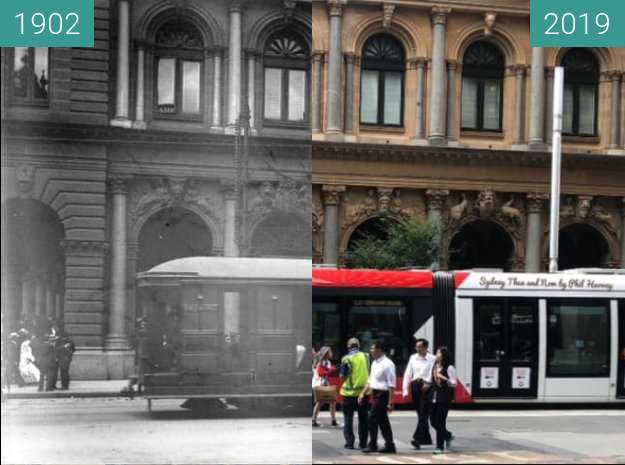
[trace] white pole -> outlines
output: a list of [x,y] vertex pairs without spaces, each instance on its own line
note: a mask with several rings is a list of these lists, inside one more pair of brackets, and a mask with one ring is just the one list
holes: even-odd
[[558,272],[559,225],[560,203],[561,154],[562,115],[563,109],[563,93],[564,71],[563,67],[556,67],[554,75],[553,108],[553,126],[552,149],[551,190],[550,233],[549,272]]

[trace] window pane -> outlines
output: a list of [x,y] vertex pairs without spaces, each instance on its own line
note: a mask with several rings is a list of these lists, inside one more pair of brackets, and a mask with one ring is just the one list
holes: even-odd
[[13,94],[17,97],[27,97],[28,75],[29,70],[28,59],[29,55],[28,48],[24,47],[18,47],[14,49],[14,62],[13,85]]
[[390,300],[365,299],[361,300],[354,300],[349,309],[348,327],[350,328],[350,335],[356,337],[360,340],[363,350],[368,351],[373,341],[381,341],[386,349],[386,354],[395,362],[398,373],[402,372],[410,355],[410,346],[405,342],[410,339],[409,328],[411,327],[405,302],[397,300]]
[[479,329],[478,356],[479,362],[499,362],[501,356],[504,342],[503,337],[502,315],[503,307],[503,303],[480,303],[477,312],[477,326]]
[[158,107],[160,112],[165,113],[173,113],[175,110],[175,59],[171,58],[160,58],[158,64]]
[[378,72],[370,70],[362,70],[361,87],[361,123],[377,124],[378,102]]
[[306,87],[306,72],[298,70],[288,70],[289,82],[289,92],[288,119],[291,121],[304,121],[305,117]]
[[573,88],[569,85],[564,85],[563,102],[563,127],[562,129],[564,133],[573,133]]
[[270,119],[281,119],[282,91],[282,70],[274,68],[265,68],[265,100],[264,104],[265,110],[265,118]]
[[312,342],[314,349],[319,350],[324,345],[329,345],[337,348],[341,347],[340,326],[340,315],[338,305],[334,302],[313,302],[312,321]]
[[34,94],[35,98],[48,98],[48,75],[49,77],[48,68],[48,48],[34,48],[34,72],[35,70]]
[[462,82],[462,98],[461,102],[462,122],[461,126],[464,128],[468,128],[473,129],[477,127],[477,100],[478,84],[476,79],[472,78],[463,77]]
[[511,337],[510,348],[510,360],[514,362],[522,362],[531,363],[534,358],[535,350],[534,338],[535,334],[536,320],[533,306],[531,305],[512,302],[510,305],[510,333]]
[[609,308],[607,303],[584,303],[550,302],[548,315],[548,374],[566,376],[609,376]]
[[500,88],[501,82],[498,80],[489,79],[484,81],[484,100],[483,123],[483,128],[491,130],[500,130]]
[[402,73],[390,73],[385,73],[384,92],[384,124],[393,125],[401,125],[402,85]]
[[182,102],[182,109],[183,113],[199,113],[200,107],[200,63],[196,62],[183,62],[183,79]]
[[592,85],[582,85],[579,89],[579,133],[582,134],[591,135],[595,133],[595,87]]

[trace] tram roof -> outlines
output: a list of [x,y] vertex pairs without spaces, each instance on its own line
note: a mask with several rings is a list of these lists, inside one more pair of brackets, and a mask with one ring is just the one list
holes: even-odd
[[284,280],[311,280],[311,260],[301,259],[222,257],[189,257],[172,260],[158,265],[147,271],[138,274],[138,278],[163,277],[222,279],[261,279]]

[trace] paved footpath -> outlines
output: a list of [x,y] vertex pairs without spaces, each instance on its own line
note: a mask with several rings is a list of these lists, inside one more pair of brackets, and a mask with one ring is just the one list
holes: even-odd
[[486,464],[509,463],[598,463],[625,464],[625,410],[583,410],[549,411],[532,410],[528,411],[451,411],[448,427],[456,436],[452,450],[441,456],[432,456],[432,446],[425,447],[420,451],[415,451],[409,443],[415,424],[415,415],[409,411],[394,412],[391,417],[398,454],[390,455],[374,454],[368,455],[344,449],[341,429],[328,426],[329,420],[326,413],[320,419],[325,426],[313,430],[313,463],[323,463],[428,464],[432,463],[443,464],[470,463]]
[[2,389],[2,396],[6,399],[29,399],[52,398],[91,397],[115,397],[119,396],[122,389],[128,385],[128,380],[101,380],[89,381],[77,380],[71,382],[69,390],[59,390],[39,392],[36,384],[19,387],[12,385],[10,390]]

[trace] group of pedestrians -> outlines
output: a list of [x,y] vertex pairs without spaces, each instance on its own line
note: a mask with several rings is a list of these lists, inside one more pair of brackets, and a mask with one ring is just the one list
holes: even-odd
[[[313,388],[316,398],[313,414],[313,426],[318,426],[317,416],[324,402],[319,398],[320,386],[329,386],[328,377],[337,372],[342,382],[340,390],[344,420],[343,431],[346,449],[355,449],[354,416],[358,414],[358,448],[364,453],[396,453],[389,415],[394,409],[394,399],[396,388],[396,367],[392,360],[386,356],[382,342],[372,342],[369,354],[362,352],[358,338],[350,338],[347,344],[348,353],[342,359],[338,370],[331,364],[332,352],[329,347],[322,348],[316,355],[313,365]],[[418,451],[422,446],[434,444],[430,433],[430,423],[436,432],[436,443],[433,453],[437,455],[444,453],[454,439],[453,434],[446,429],[447,417],[457,382],[456,370],[450,361],[450,356],[446,347],[441,346],[433,356],[429,351],[429,342],[424,339],[417,339],[415,352],[410,358],[403,377],[402,394],[404,398],[412,397],[417,417],[417,424],[410,443]],[[337,425],[335,415],[336,399],[329,402],[333,425]],[[378,431],[383,436],[384,448],[378,449]]]
[[9,333],[3,346],[3,388],[10,390],[12,384],[22,387],[31,384],[37,384],[39,392],[56,390],[60,373],[61,389],[65,390],[69,389],[70,379],[69,371],[73,355],[75,351],[75,345],[70,337],[60,332],[56,324],[52,322],[44,329],[39,328],[33,332],[23,327],[16,332]]

